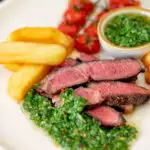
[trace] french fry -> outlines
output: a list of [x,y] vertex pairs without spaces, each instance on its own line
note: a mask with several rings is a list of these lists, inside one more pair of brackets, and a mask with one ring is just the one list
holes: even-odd
[[52,44],[41,44],[33,43],[15,42],[6,42],[4,43],[0,43],[0,63],[3,64],[11,63],[28,64],[34,64],[53,65],[59,65],[65,58],[67,54],[66,48],[60,45]]
[[53,44],[58,44],[63,46],[67,48],[67,53],[69,54],[71,53],[74,46],[74,41],[70,36],[66,35],[57,29],[56,28],[46,27],[24,27],[26,28],[21,28],[14,31],[9,35],[8,40],[9,41],[15,41],[32,42],[40,43]]
[[149,70],[145,72],[145,80],[149,85],[150,83],[150,70]]
[[150,52],[149,52],[147,53],[146,53],[142,60],[144,64],[146,67],[150,67]]
[[[21,41],[26,42],[43,43],[47,43],[58,44],[64,46],[67,50],[67,55],[71,53],[74,45],[74,41],[71,37],[67,36],[56,29],[54,28],[22,28],[15,31],[10,35],[8,40],[11,41]],[[50,71],[50,67],[42,65],[23,65],[19,70],[18,72],[14,73],[14,75],[10,78],[9,82],[8,89],[9,94],[19,102],[22,100],[28,91],[34,84],[38,82]],[[13,67],[14,64],[5,64],[12,66],[9,68]],[[59,58],[54,58],[53,56],[53,59],[57,59]]]
[[19,70],[22,66],[22,64],[4,64],[4,67],[9,70],[15,72]]
[[146,83],[150,84],[150,51],[147,53],[146,53],[142,60],[146,68],[147,68],[145,74],[145,79]]
[[21,102],[28,91],[33,85],[41,80],[51,69],[50,67],[42,65],[25,65],[20,69],[19,70],[19,71],[14,73],[9,80],[8,85],[8,91],[11,97],[12,97],[17,100],[18,103]]
[[[68,56],[72,51],[74,46],[74,41],[70,36],[66,35],[58,30],[59,29],[47,27],[26,27],[24,28],[20,28],[12,32],[9,36],[7,40],[8,41],[17,41],[30,42],[41,43],[45,43],[58,44],[63,46],[66,47]],[[5,65],[4,65],[7,69],[12,71],[16,71],[22,67],[18,64],[7,64]]]

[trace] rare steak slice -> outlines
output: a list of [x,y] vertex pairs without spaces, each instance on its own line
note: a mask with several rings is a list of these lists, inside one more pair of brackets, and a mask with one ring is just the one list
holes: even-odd
[[57,71],[52,73],[44,79],[41,83],[40,89],[46,93],[48,93],[50,95],[54,94],[58,92],[62,89],[70,87],[77,85],[84,84],[82,83],[88,82],[89,78],[88,74],[88,70],[87,65],[83,63],[84,64],[78,65],[77,65],[74,67],[67,67],[61,68]]
[[142,68],[141,68],[140,64],[137,60],[131,59],[117,59],[115,60],[111,60],[95,61],[88,63],[89,65],[89,71],[91,79],[95,81],[116,80],[127,79],[135,76],[138,75]]
[[103,99],[101,94],[97,89],[96,91],[90,88],[79,87],[79,89],[78,87],[75,91],[75,94],[84,98],[87,100],[88,100],[88,101],[91,105],[98,104],[102,103],[104,99]]
[[148,90],[131,83],[117,82],[110,81],[108,82],[102,82],[89,84],[89,87],[87,88],[80,87],[75,90],[75,93],[79,96],[83,97],[88,100],[88,102],[92,105],[100,104],[104,103],[107,105],[120,107],[123,111],[127,112],[129,111],[129,112],[133,110],[133,105],[139,105],[145,102],[150,96],[150,91],[148,91]]
[[57,93],[63,88],[73,87],[73,86],[82,84],[88,82],[92,80],[96,81],[115,80],[120,80],[130,78],[136,75],[140,72],[141,68],[139,63],[138,62],[138,61],[131,59],[124,59],[120,60],[105,60],[99,61],[101,60],[96,61],[86,62],[71,66],[61,68],[56,71],[54,71],[47,76],[41,83],[41,85],[38,89],[38,91],[46,94],[47,95],[52,95]]
[[[90,105],[93,105],[102,103],[103,99],[104,100],[101,95],[99,91],[93,91],[95,90],[88,88],[80,87],[74,90],[74,91],[77,96],[80,96],[84,98],[88,101]],[[56,107],[59,103],[60,105],[61,100],[59,94],[55,95],[52,97],[52,102]],[[101,103],[100,101],[101,99]]]
[[147,101],[150,96],[150,91],[146,89],[131,83],[127,83],[116,81],[118,82],[109,81],[111,82],[104,82],[94,83],[90,85],[90,89],[91,88],[94,90],[98,90],[101,94],[104,99],[104,104],[112,106],[118,106],[131,104],[134,105],[139,105]]
[[116,127],[120,126],[125,125],[125,120],[120,112],[119,112],[112,108],[108,106],[100,106],[91,110],[89,110],[86,112],[97,120],[99,121],[102,126],[111,127]]

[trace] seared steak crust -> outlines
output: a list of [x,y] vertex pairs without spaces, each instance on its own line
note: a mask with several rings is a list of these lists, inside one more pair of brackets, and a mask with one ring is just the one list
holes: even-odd
[[126,105],[131,104],[136,105],[140,105],[147,101],[149,99],[150,95],[149,96],[147,95],[138,94],[134,94],[132,95],[125,95],[113,96],[109,96],[105,97],[104,105],[105,104],[111,106],[118,106],[120,107],[122,105]]

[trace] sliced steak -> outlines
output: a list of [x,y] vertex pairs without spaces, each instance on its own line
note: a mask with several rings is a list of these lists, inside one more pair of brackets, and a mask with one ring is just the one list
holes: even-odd
[[84,53],[80,53],[80,56],[76,59],[82,62],[87,62],[91,61],[100,60],[98,58],[92,55],[91,55]]
[[75,94],[84,98],[87,100],[89,100],[87,101],[91,104],[96,104],[101,103],[101,99],[103,102],[103,99],[100,92],[98,91],[92,90],[94,89],[80,87],[75,90]]
[[112,60],[94,61],[89,63],[89,70],[91,79],[95,81],[116,80],[125,79],[133,77],[137,75],[138,75],[141,70],[141,67],[138,61],[137,60],[129,59],[123,59],[119,60],[115,59],[117,60]]
[[85,83],[91,80],[97,81],[108,80],[121,80],[125,78],[129,78],[138,74],[140,71],[141,70],[140,65],[138,62],[138,61],[131,59],[124,59],[122,60],[111,60],[95,61],[89,62],[67,67],[61,68],[55,72],[50,73],[41,83],[40,90],[38,91],[43,91],[43,93],[50,95],[58,93],[62,88],[66,88]]
[[106,82],[94,83],[89,85],[89,88],[86,88],[80,87],[75,90],[75,93],[79,96],[83,97],[89,101],[89,103],[93,105],[105,103],[106,105],[115,106],[116,106],[124,110],[125,112],[132,111],[133,107],[133,105],[139,105],[145,102],[150,96],[150,91],[148,91],[148,90],[133,84],[129,83],[120,82],[116,82],[108,81],[110,82]]
[[101,106],[96,108],[95,108],[91,110],[88,110],[87,113],[89,114],[100,122],[101,125],[108,127],[116,127],[120,126],[125,125],[125,120],[120,112],[118,112],[114,109],[108,106]]
[[[55,67],[51,73],[51,75],[55,73],[58,69],[65,67],[77,65],[79,62],[76,60],[72,58],[67,58],[63,61],[65,62],[62,62],[59,66]],[[39,95],[45,96],[49,98],[52,98],[52,95],[51,94],[46,92],[46,91],[41,88],[41,87],[45,85],[45,86],[49,86],[45,83],[49,83],[47,82],[49,78],[49,75],[45,77],[41,82],[41,85],[38,89],[37,87],[37,92],[41,94]]]
[[54,94],[58,92],[62,89],[69,87],[71,87],[77,85],[84,84],[82,83],[88,82],[89,78],[88,74],[87,70],[88,71],[87,65],[83,63],[84,64],[78,65],[77,65],[74,67],[67,67],[61,68],[57,71],[50,74],[44,82],[41,82],[40,90],[41,89],[46,93],[48,93],[50,95]]
[[150,91],[144,88],[143,88],[131,83],[117,82],[109,81],[111,82],[103,82],[91,84],[90,87],[91,88],[96,91],[97,89],[100,92],[103,98],[104,99],[105,99],[104,103],[107,105],[114,106],[128,105],[129,104],[135,105],[139,105],[145,102],[150,96]]
[[[93,91],[95,90],[88,88],[80,87],[74,90],[74,91],[77,96],[80,96],[86,99],[89,103],[89,104],[93,105],[103,103],[101,102],[100,101],[100,100],[104,100],[103,99],[99,91]],[[60,100],[61,102],[59,94],[56,95],[55,94],[52,98],[52,102],[56,107],[59,103],[60,105]]]

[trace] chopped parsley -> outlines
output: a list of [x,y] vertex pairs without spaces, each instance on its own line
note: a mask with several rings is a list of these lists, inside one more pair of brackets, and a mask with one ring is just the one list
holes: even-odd
[[106,24],[105,31],[105,35],[109,41],[115,44],[116,45],[123,47],[135,47],[140,46],[146,44],[150,42],[150,18],[146,17],[148,16],[133,14],[120,14],[122,15],[118,15],[113,18]]
[[84,108],[88,105],[87,101],[83,98],[75,95],[72,89],[68,89],[60,95],[63,100],[63,104],[58,107],[53,107],[50,102],[47,98],[36,93],[35,90],[37,88],[32,88],[28,93],[22,105],[24,110],[28,113],[30,118],[35,124],[41,128],[51,137],[59,144],[65,149],[72,150],[128,150],[132,140],[136,138],[137,132],[136,128],[130,126],[118,127],[120,128],[106,129],[101,127],[97,121],[91,117],[83,113]]

